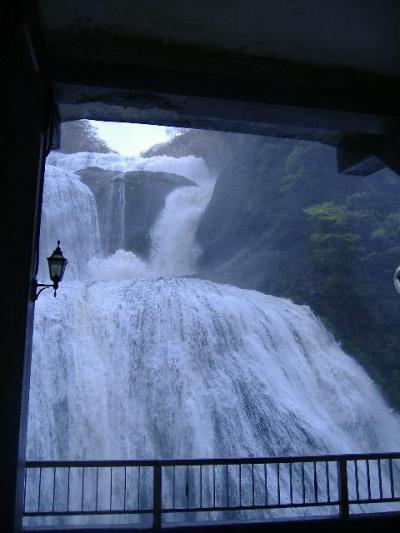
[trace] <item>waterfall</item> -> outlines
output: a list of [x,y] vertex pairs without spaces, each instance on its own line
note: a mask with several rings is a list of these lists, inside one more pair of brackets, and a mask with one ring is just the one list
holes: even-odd
[[[90,166],[121,172],[113,180],[105,217],[106,234],[100,236],[96,225],[96,238],[94,239],[94,230],[89,226],[71,235],[71,242],[82,240],[78,234],[96,244],[96,248],[88,247],[88,253],[84,258],[80,252],[78,260],[72,245],[65,248],[65,256],[69,255],[79,262],[79,268],[69,269],[68,279],[88,279],[93,280],[132,277],[154,277],[166,275],[185,275],[194,273],[196,260],[200,252],[195,242],[195,234],[200,218],[212,195],[215,180],[202,159],[192,156],[177,158],[166,156],[158,156],[149,158],[135,157],[123,157],[116,154],[79,153],[75,154],[65,154],[52,152],[47,159],[42,225],[42,248],[48,250],[58,238],[54,239],[55,217],[48,221],[48,212],[52,211],[53,205],[57,205],[57,216],[61,223],[58,234],[69,236],[68,218],[74,221],[80,219],[80,215],[71,204],[75,204],[82,196],[80,190],[84,188],[93,205],[76,207],[83,213],[90,214],[97,218],[95,202],[89,190],[74,172]],[[150,260],[146,262],[131,252],[124,250],[126,216],[125,215],[125,187],[124,172],[141,170],[170,172],[185,177],[196,183],[197,187],[178,187],[168,196],[164,210],[159,216],[151,232],[152,247]],[[56,196],[53,189],[64,176],[68,178],[69,188],[62,199]],[[45,254],[41,253],[42,265],[41,274],[46,275]],[[100,241],[102,245],[102,250],[98,249]]]
[[[62,245],[69,262],[66,278],[56,299],[43,293],[36,306],[29,426],[28,456],[35,459],[64,458],[118,458],[274,455],[338,452],[387,451],[395,448],[400,436],[398,416],[392,413],[363,369],[344,353],[308,308],[271,296],[201,280],[175,277],[194,273],[198,249],[194,238],[197,225],[211,196],[214,182],[202,160],[194,157],[117,158],[114,154],[52,154],[46,168],[41,241],[42,257],[62,233]],[[89,164],[122,170],[137,168],[167,169],[193,179],[198,187],[179,187],[168,195],[165,206],[151,230],[152,252],[148,262],[123,248],[124,175],[115,177],[109,206],[120,230],[112,235],[122,248],[110,256],[100,250],[96,205],[92,193],[73,171]]]
[[200,254],[200,250],[195,241],[195,234],[200,218],[206,207],[212,195],[212,185],[205,187],[184,187],[176,189],[168,196],[165,207],[151,233],[153,246],[150,261],[150,269],[153,275],[172,276],[194,274],[196,262]]
[[115,248],[120,249],[124,249],[125,225],[125,182],[123,173],[119,173],[112,181],[112,188],[106,216],[106,223],[105,225],[108,231],[103,237],[103,250],[106,255],[110,254]]
[[38,301],[34,346],[35,354],[30,425],[29,456],[36,458],[148,458],[171,458],[293,455],[377,451],[395,451],[400,435],[399,417],[390,411],[372,381],[355,361],[343,352],[309,308],[296,305],[286,300],[234,287],[191,278],[163,278],[155,280],[136,279],[85,284],[77,281],[53,299],[51,294]]
[[179,174],[193,180],[197,183],[204,183],[210,180],[210,175],[206,165],[202,159],[194,156],[188,156],[180,158],[176,158],[168,156],[157,156],[148,158],[142,157],[125,157],[118,154],[110,153],[105,154],[82,152],[74,154],[66,154],[55,152],[51,152],[47,159],[47,165],[52,165],[71,172],[90,167],[98,167],[103,169],[124,172],[141,170],[170,172]]
[[[122,158],[113,154],[50,154],[46,168],[41,238],[41,258],[51,251],[59,237],[69,262],[66,277],[56,297],[44,292],[36,303],[30,397],[27,458],[32,459],[119,459],[274,456],[332,453],[396,451],[400,437],[400,417],[389,408],[379,391],[363,369],[344,351],[307,306],[298,306],[288,300],[194,278],[199,249],[195,241],[196,228],[212,194],[214,182],[202,160],[194,157]],[[100,240],[95,197],[74,172],[89,165],[123,172],[134,169],[167,170],[194,180],[197,187],[179,187],[171,192],[151,231],[152,250],[148,261],[124,249],[124,174],[116,177],[109,200],[109,233]],[[109,239],[116,239],[120,248],[112,256],[107,254]],[[39,274],[45,280],[45,265],[42,261]]]
[[40,280],[44,282],[48,279],[48,269],[46,257],[50,255],[56,245],[58,239],[62,239],[61,246],[65,255],[69,260],[65,276],[65,280],[80,279],[85,275],[87,262],[100,252],[100,238],[95,199],[87,186],[81,182],[77,176],[71,172],[47,163],[44,186],[39,255],[40,259],[38,275]]

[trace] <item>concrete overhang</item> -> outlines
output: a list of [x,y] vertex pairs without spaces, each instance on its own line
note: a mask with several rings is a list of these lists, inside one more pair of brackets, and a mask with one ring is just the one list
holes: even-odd
[[[210,0],[154,0],[146,3],[141,0],[68,0],[41,0],[40,4],[49,59],[49,70],[62,120],[84,118],[215,129],[314,140],[340,147],[342,170],[357,173],[367,173],[374,170],[384,151],[392,162],[399,135],[400,104],[398,96],[400,87],[400,3],[396,0],[341,0],[322,2],[318,0],[240,0],[215,2]],[[346,153],[351,150],[351,165],[346,167]],[[357,170],[357,159],[361,156],[361,165]]]

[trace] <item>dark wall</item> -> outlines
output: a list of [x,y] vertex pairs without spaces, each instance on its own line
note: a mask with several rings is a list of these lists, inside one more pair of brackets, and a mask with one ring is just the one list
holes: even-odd
[[2,331],[2,353],[0,374],[1,408],[1,424],[0,455],[2,463],[1,483],[3,492],[0,497],[3,531],[14,531],[15,520],[18,528],[21,522],[22,501],[28,402],[33,311],[30,295],[32,278],[35,272],[35,248],[42,173],[42,159],[44,143],[42,120],[44,86],[37,74],[10,70],[2,83],[2,99],[3,105],[0,142],[0,167],[3,178],[3,199],[1,223],[2,256],[1,267],[2,291],[1,319]]

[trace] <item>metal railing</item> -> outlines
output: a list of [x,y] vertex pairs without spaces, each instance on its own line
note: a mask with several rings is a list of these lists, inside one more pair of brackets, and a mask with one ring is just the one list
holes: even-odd
[[159,530],[169,514],[173,523],[186,521],[190,514],[193,521],[203,520],[218,511],[220,520],[245,520],[254,511],[293,510],[318,508],[319,516],[323,510],[332,517],[347,519],[353,512],[362,513],[372,503],[382,511],[393,510],[393,504],[400,501],[400,453],[385,454],[339,455],[267,458],[142,461],[30,461],[26,463],[24,498],[24,516],[28,518],[83,516],[90,517],[94,515],[152,517],[149,526]]

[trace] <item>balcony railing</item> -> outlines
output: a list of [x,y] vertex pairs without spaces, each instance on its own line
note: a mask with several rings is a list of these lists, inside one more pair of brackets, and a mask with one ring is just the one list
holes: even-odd
[[26,463],[24,506],[24,518],[29,523],[41,519],[63,525],[68,517],[83,518],[89,525],[94,516],[112,517],[113,523],[126,523],[159,529],[165,524],[205,522],[218,516],[218,521],[270,520],[282,513],[283,517],[327,515],[332,518],[347,519],[352,514],[368,513],[371,508],[375,512],[400,511],[400,453],[305,457],[145,461],[31,461]]

